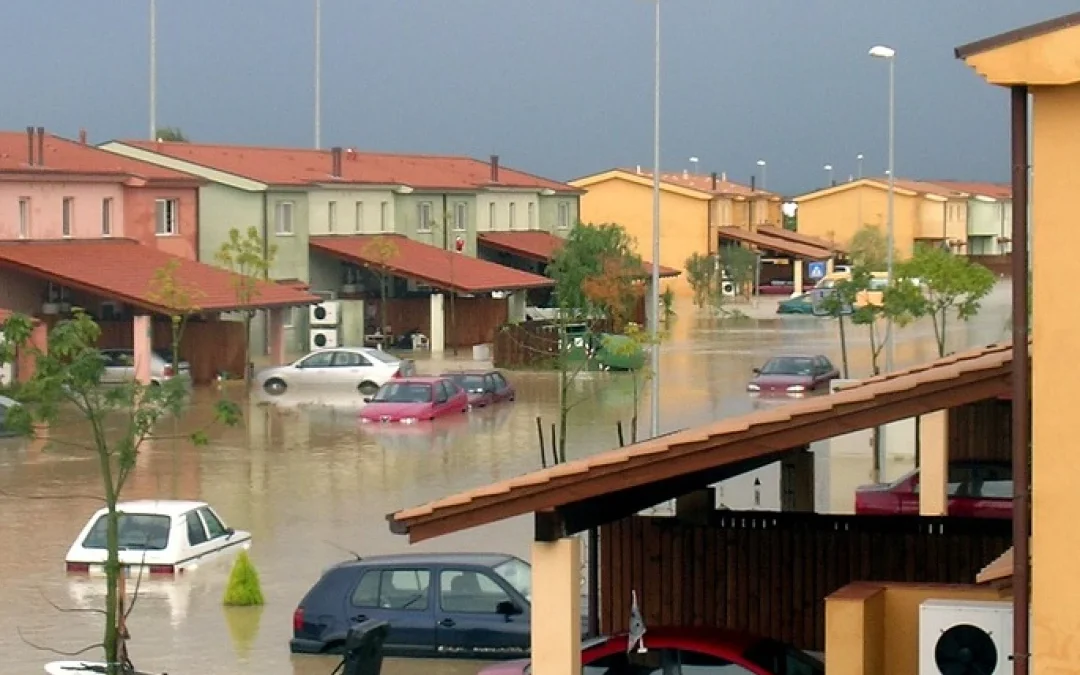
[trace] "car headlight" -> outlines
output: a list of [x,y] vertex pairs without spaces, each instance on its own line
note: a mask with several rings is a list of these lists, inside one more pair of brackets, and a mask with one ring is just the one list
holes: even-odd
[[413,424],[417,422],[417,418],[413,417],[404,417],[406,418],[401,418],[400,422],[403,424]]
[[369,423],[373,421],[369,418],[362,416],[360,418],[360,422],[363,423]]
[[760,390],[760,386],[759,385],[754,383],[751,383],[747,385],[747,390],[749,391],[753,391],[755,392]]
[[805,386],[801,385],[794,385],[787,387],[786,392],[797,393],[805,391]]

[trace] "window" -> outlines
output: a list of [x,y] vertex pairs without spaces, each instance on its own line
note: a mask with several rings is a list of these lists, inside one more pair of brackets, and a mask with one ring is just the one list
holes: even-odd
[[382,609],[422,611],[427,610],[429,603],[430,574],[429,570],[413,569],[388,569],[380,571],[371,570],[365,573],[361,578],[351,597],[352,604],[357,607],[378,607]]
[[336,230],[337,220],[337,201],[330,201],[328,204],[328,232],[333,234]]
[[65,197],[63,200],[62,225],[62,235],[65,237],[72,237],[74,214],[74,197]]
[[527,206],[527,225],[529,230],[535,229],[535,204],[531,202]]
[[364,228],[364,203],[359,201],[355,202],[355,213],[354,232],[362,232]]
[[516,204],[511,202],[508,206],[508,229],[513,230],[515,226],[516,222]]
[[463,202],[459,202],[455,204],[454,220],[453,227],[455,231],[465,231],[467,228],[467,216],[468,214],[467,203]]
[[560,229],[569,229],[570,225],[570,205],[566,203],[558,203],[557,227]]
[[294,328],[295,324],[295,316],[296,308],[288,308],[284,310],[283,328],[288,329]]
[[499,603],[512,601],[510,595],[493,579],[485,573],[465,570],[445,570],[440,573],[440,608],[446,612],[495,614]]
[[[147,514],[121,513],[119,517],[118,530],[120,547],[128,549],[149,550],[163,550],[167,548],[171,524],[171,520],[167,515]],[[103,514],[92,526],[82,544],[86,549],[105,549],[107,533],[107,514]]]
[[429,232],[432,228],[432,202],[421,202],[418,207],[418,230],[422,232]]
[[389,203],[384,201],[380,206],[380,231],[385,232],[389,230]]
[[281,201],[276,204],[275,221],[275,233],[278,235],[292,235],[294,231],[293,214],[294,216],[294,203],[289,201]]
[[21,197],[19,200],[19,223],[18,238],[28,238],[30,234],[31,206],[31,201],[29,197]]
[[156,235],[161,236],[174,235],[178,234],[179,227],[178,212],[178,200],[172,199],[158,199],[156,202]]
[[206,507],[200,507],[199,512],[203,519],[210,538],[213,539],[227,535],[227,529],[213,511]]
[[111,236],[112,232],[111,231],[113,199],[111,198],[105,198],[102,202],[102,235],[106,237]]
[[[531,602],[531,565],[517,558],[511,558],[493,567],[493,571],[513,586],[515,590]],[[495,373],[490,376],[494,381],[497,389],[504,388],[505,383],[500,374]]]
[[493,230],[496,228],[497,218],[497,209],[495,203],[489,204],[488,225],[489,229]]
[[332,365],[335,367],[370,367],[371,363],[359,353],[344,351],[340,351],[335,353]]
[[202,521],[194,510],[185,515],[188,538],[189,544],[193,546],[205,543],[208,539],[207,534]]
[[334,356],[337,352],[333,351],[325,351],[314,354],[300,362],[300,367],[305,368],[324,368],[331,367]]

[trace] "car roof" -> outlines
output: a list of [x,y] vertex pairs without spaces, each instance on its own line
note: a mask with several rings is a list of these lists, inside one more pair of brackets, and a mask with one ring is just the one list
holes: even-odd
[[770,361],[778,359],[804,359],[827,358],[822,354],[801,354],[787,354],[775,355],[768,358],[767,361]]
[[334,567],[347,567],[381,565],[421,564],[461,564],[491,567],[515,557],[505,553],[433,553],[416,553],[379,555],[367,557],[363,557],[359,560],[344,561]]
[[[129,513],[156,514],[172,516],[178,516],[201,507],[208,506],[205,502],[189,500],[135,500],[118,503],[116,507],[118,511]],[[98,513],[103,512],[107,509],[101,509]]]
[[[689,627],[647,626],[646,644],[661,647],[684,645],[703,642],[718,643],[741,653],[761,641],[762,637],[741,631],[731,629],[707,627]],[[621,633],[582,644],[584,649],[588,649],[612,642],[625,645],[628,639],[628,633]]]
[[411,377],[393,379],[387,383],[389,384],[435,384],[448,378],[441,376],[410,376]]

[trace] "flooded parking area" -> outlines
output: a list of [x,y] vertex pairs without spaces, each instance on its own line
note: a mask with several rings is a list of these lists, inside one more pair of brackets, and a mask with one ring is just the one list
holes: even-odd
[[[557,376],[553,373],[511,373],[518,400],[427,424],[383,426],[359,425],[357,415],[363,401],[353,392],[292,392],[269,401],[258,394],[246,401],[241,426],[213,431],[211,444],[202,448],[167,440],[146,445],[123,499],[198,499],[210,503],[231,526],[252,532],[251,555],[261,577],[266,606],[254,609],[226,609],[221,604],[229,564],[209,563],[174,579],[142,581],[129,624],[131,658],[142,671],[214,675],[329,674],[337,664],[337,658],[289,655],[288,645],[295,606],[325,568],[353,556],[402,552],[408,541],[388,532],[386,513],[541,467],[535,419],[540,416],[548,429],[557,416]],[[45,661],[61,658],[31,645],[71,652],[100,641],[101,615],[83,610],[102,606],[103,581],[66,576],[62,562],[68,547],[100,503],[91,497],[100,491],[96,459],[63,444],[63,427],[54,432],[60,441],[45,450],[38,444],[0,439],[0,504],[3,514],[0,557],[0,650],[5,656],[5,672],[39,673]],[[661,429],[669,431],[747,412],[756,406],[745,390],[752,369],[773,354],[820,353],[841,363],[834,321],[798,316],[721,323],[683,307],[661,354]],[[576,458],[617,446],[616,423],[628,424],[633,412],[633,380],[629,374],[583,373],[573,384],[581,402],[570,412],[569,455]],[[520,518],[428,541],[411,548],[421,551],[499,551],[529,559],[531,522]],[[955,326],[955,348],[1006,340],[1007,303],[991,301],[971,324]],[[766,467],[757,488],[746,478],[727,483],[718,497],[731,508],[776,508],[779,482]],[[869,481],[870,452],[817,459],[832,464],[829,485],[819,485],[818,504],[843,503],[827,493]],[[391,675],[470,675],[486,664],[466,661],[388,659],[383,671]],[[922,324],[899,329],[896,351],[898,367],[935,357],[932,328]],[[870,371],[864,330],[849,330],[852,374],[864,375]],[[191,418],[205,419],[216,392],[199,391]],[[421,373],[439,372],[445,365],[418,361]],[[885,474],[903,472],[906,460],[895,459]],[[649,410],[647,392],[640,409]]]

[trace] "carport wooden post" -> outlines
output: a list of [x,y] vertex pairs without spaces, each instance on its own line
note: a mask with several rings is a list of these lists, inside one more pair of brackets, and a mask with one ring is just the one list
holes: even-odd
[[804,261],[798,257],[792,257],[792,263],[794,267],[793,274],[794,295],[801,295],[803,292],[803,271]]
[[445,295],[438,293],[433,293],[430,297],[430,350],[432,354],[442,354],[445,350]]
[[948,441],[948,409],[921,416],[919,426],[919,468],[920,472],[919,485],[919,513],[923,516],[940,516],[947,515],[947,493],[949,452]]
[[534,541],[532,547],[532,571],[531,654],[533,675],[581,675],[581,541],[575,537],[563,537],[550,541]]
[[286,363],[285,335],[286,313],[292,311],[292,308],[274,308],[267,311],[268,317],[268,354],[271,366],[282,365]]
[[139,315],[133,318],[133,353],[135,369],[135,379],[139,384],[149,385],[151,381],[152,335],[152,317],[148,315]]

